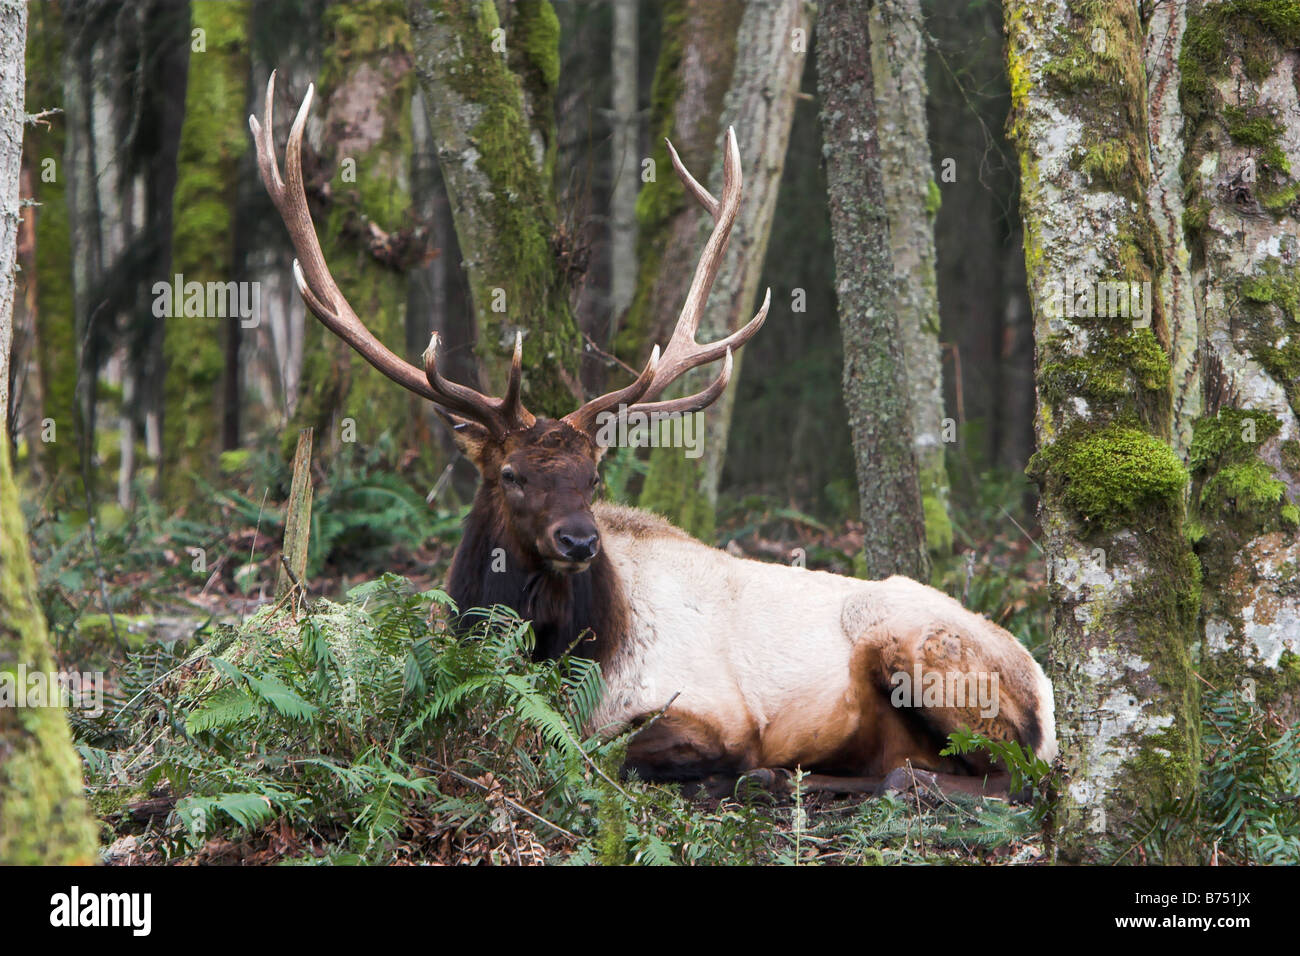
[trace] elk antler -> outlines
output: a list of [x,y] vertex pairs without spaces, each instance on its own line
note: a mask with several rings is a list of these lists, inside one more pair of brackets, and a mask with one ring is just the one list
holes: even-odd
[[518,335],[506,395],[498,399],[444,379],[437,371],[436,359],[441,337],[435,332],[424,355],[424,371],[396,356],[366,328],[344,297],[327,267],[307,203],[301,165],[301,149],[305,126],[315,89],[310,84],[291,128],[285,152],[285,180],[281,179],[273,137],[273,104],[276,74],[273,70],[268,81],[263,124],[250,114],[249,123],[255,142],[259,173],[268,193],[288,231],[297,256],[293,264],[294,278],[304,302],[323,324],[358,352],[366,361],[396,383],[462,417],[479,423],[498,434],[519,427],[529,427],[535,419],[520,403],[520,385],[522,374],[522,339]]
[[[744,327],[713,343],[701,345],[695,339],[706,302],[722,263],[732,227],[738,214],[743,187],[740,153],[733,128],[729,127],[725,136],[722,198],[721,203],[689,173],[670,141],[665,140],[675,170],[686,188],[709,212],[716,223],[703,251],[682,309],[668,345],[660,355],[652,354],[651,364],[633,386],[592,400],[564,419],[578,428],[594,421],[598,415],[628,401],[636,402],[627,410],[647,413],[692,413],[708,407],[723,393],[729,381],[733,366],[732,352],[745,344],[763,326],[770,304],[770,288],[766,293],[760,310]],[[691,369],[713,362],[724,357],[722,372],[709,386],[696,394],[664,401],[654,401],[671,383]],[[648,374],[651,381],[642,386]]]

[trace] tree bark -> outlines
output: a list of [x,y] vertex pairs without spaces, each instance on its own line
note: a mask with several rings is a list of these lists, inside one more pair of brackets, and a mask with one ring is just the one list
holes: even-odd
[[[502,26],[491,0],[412,0],[408,9],[415,54],[415,64],[447,188],[472,293],[485,389],[503,388],[516,331],[524,331],[524,401],[534,413],[556,417],[571,411],[581,390],[577,375],[582,342],[570,306],[570,275],[555,245],[556,207],[551,172],[554,154],[554,117],[545,106],[558,78],[558,24],[548,3],[519,4],[512,30]],[[529,68],[522,76],[512,72],[503,53],[492,50],[494,41]]]
[[[423,259],[422,249],[410,227],[411,99],[414,86],[410,32],[402,2],[361,3],[335,2],[326,7],[319,93],[321,125],[307,133],[314,151],[315,174],[306,172],[309,196],[314,189],[327,203],[327,211],[319,216],[317,230],[327,262],[345,297],[375,336],[399,353],[405,350],[407,285],[395,276]],[[298,431],[313,427],[320,451],[338,451],[346,443],[373,444],[388,431],[404,449],[411,435],[413,397],[378,374],[353,350],[313,319],[304,329],[303,361],[293,425],[283,437],[282,452],[291,456]]]
[[[197,479],[215,477],[222,444],[223,380],[227,370],[230,319],[218,312],[233,313],[239,297],[227,298],[227,308],[220,311],[206,294],[198,316],[185,309],[184,287],[193,282],[223,286],[236,280],[234,218],[242,156],[247,149],[248,3],[199,0],[191,5],[192,29],[203,31],[203,50],[191,50],[186,81],[185,116],[181,133],[178,180],[174,195],[173,272],[183,277],[181,290],[174,289],[170,317],[166,318],[164,392],[162,486],[164,500],[174,509],[192,501],[198,493]],[[158,277],[174,287],[173,275]]]
[[902,339],[892,306],[896,288],[881,164],[869,30],[870,8],[850,0],[832,0],[821,7],[818,24],[817,63],[830,218],[835,247],[836,285],[844,350],[844,396],[854,445],[863,524],[865,572],[874,579],[897,573],[926,581],[929,567],[905,371]]
[[[660,48],[651,90],[649,168],[654,176],[642,183],[636,202],[638,271],[634,296],[615,339],[616,352],[634,367],[641,367],[654,345],[666,346],[685,298],[698,259],[700,238],[711,222],[706,212],[685,192],[673,169],[663,140],[671,139],[683,162],[698,178],[713,170],[723,128],[720,121],[737,51],[737,33],[744,10],[735,0],[674,0],[663,7]],[[680,527],[705,541],[713,538],[714,513],[701,487],[702,469],[678,453],[651,454],[650,467],[638,503],[663,514]],[[748,137],[741,135],[743,150]]]
[[[1005,5],[1013,115],[1011,133],[1020,157],[1026,261],[1037,343],[1038,449],[1028,469],[1041,487],[1040,512],[1052,610],[1049,673],[1054,682],[1058,731],[1068,783],[1061,796],[1059,847],[1064,860],[1131,859],[1150,834],[1143,821],[1194,803],[1199,769],[1199,712],[1191,657],[1201,593],[1199,567],[1183,532],[1187,472],[1174,450],[1170,319],[1157,296],[1163,267],[1157,228],[1145,204],[1151,183],[1141,25],[1134,0],[1089,4],[1076,15],[1066,4],[1008,0]],[[1168,861],[1187,860],[1191,848],[1176,834],[1160,849]],[[1136,282],[1143,308],[1127,309],[1117,296],[1120,282],[1126,294]],[[1097,283],[1116,283],[1101,301]]]
[[[721,190],[721,137],[728,126],[736,127],[745,175],[745,195],[722,266],[701,319],[697,340],[712,342],[752,318],[767,247],[810,30],[809,10],[801,0],[757,0],[746,5],[736,33],[735,56],[729,87],[723,101],[719,130],[709,182],[716,196]],[[736,394],[734,384],[703,414],[704,436],[700,458],[690,459],[676,451],[653,454],[641,502],[674,518],[688,518],[686,528],[706,540],[712,537],[715,511]],[[686,375],[676,390],[684,393],[701,389],[717,369],[703,369]],[[688,249],[694,257],[713,226],[708,216],[697,218],[697,232]],[[734,356],[733,382],[740,377],[744,354]],[[695,261],[681,278],[689,283]],[[683,299],[673,302],[673,322]],[[663,175],[676,176],[665,166]]]
[[[1300,162],[1300,18],[1293,10],[1219,0],[1197,0],[1175,10],[1153,12],[1149,58],[1163,65],[1168,86],[1181,93],[1182,112],[1168,93],[1172,120],[1161,131],[1170,146],[1168,208],[1186,230],[1186,249],[1177,245],[1182,233],[1170,223],[1172,253],[1182,267],[1167,293],[1180,314],[1184,352],[1200,340],[1201,355],[1175,363],[1182,437],[1193,478],[1191,535],[1205,570],[1202,672],[1211,685],[1273,709],[1288,725],[1300,720],[1300,545],[1300,207],[1300,181],[1293,171]],[[1186,154],[1176,170],[1173,160],[1185,142]]]
[[941,192],[933,177],[926,117],[925,42],[920,0],[877,0],[871,7],[869,18],[872,65],[886,207],[895,280],[894,309],[900,334],[914,445],[929,550],[938,557],[952,552],[953,533],[948,504],[949,490],[944,460],[943,429],[944,414],[939,315],[935,267],[934,217]]
[[[6,701],[0,705],[0,865],[94,863],[96,845],[95,832],[86,811],[80,767],[61,708]],[[0,418],[0,679],[13,688],[20,677],[19,669],[51,675],[54,670],[40,607],[10,460],[8,433]],[[15,259],[24,114],[24,59],[27,5],[19,0],[0,0],[0,382],[8,382],[8,337],[13,315],[13,270]]]
[[[50,420],[54,432],[39,447],[42,470],[54,487],[62,487],[77,474],[78,452],[74,428],[78,350],[73,322],[68,319],[74,314],[71,275],[71,256],[64,161],[66,117],[58,115],[49,118],[49,126],[35,126],[27,135],[23,144],[32,173],[33,199],[40,204],[32,210],[35,248],[35,267],[25,279],[34,284],[36,352],[42,402],[41,418]],[[29,108],[35,113],[63,104],[60,73],[64,42],[60,14],[50,3],[29,7],[27,61]]]
[[616,0],[613,10],[614,20],[611,69],[613,77],[613,95],[612,193],[610,203],[610,342],[616,334],[619,320],[635,294],[637,271],[636,249],[637,239],[636,204],[640,171],[638,125],[638,15],[637,0]]

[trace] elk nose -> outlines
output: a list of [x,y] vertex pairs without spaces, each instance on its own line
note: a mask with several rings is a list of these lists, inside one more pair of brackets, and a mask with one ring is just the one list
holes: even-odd
[[561,553],[568,559],[574,561],[582,561],[587,560],[594,556],[598,549],[598,535],[586,529],[562,529],[556,532],[555,537]]

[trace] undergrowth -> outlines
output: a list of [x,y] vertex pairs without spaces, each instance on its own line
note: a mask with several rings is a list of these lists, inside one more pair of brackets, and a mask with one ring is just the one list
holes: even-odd
[[531,628],[506,608],[486,610],[468,638],[456,638],[445,625],[448,598],[440,590],[418,591],[398,576],[388,575],[352,590],[342,604],[317,599],[297,618],[268,606],[237,628],[221,627],[197,650],[157,647],[131,657],[101,718],[74,717],[74,729],[87,767],[90,798],[104,826],[108,859],[136,862],[442,862],[667,864],[934,862],[994,856],[1028,862],[1042,855],[1032,811],[993,800],[893,798],[841,802],[796,790],[794,800],[742,788],[732,799],[705,801],[685,795],[679,786],[650,785],[618,774],[626,739],[587,738],[582,728],[601,692],[598,668],[584,659],[531,663]]

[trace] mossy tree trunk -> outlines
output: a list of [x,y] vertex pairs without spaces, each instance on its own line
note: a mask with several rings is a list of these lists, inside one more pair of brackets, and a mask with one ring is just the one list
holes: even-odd
[[[1008,0],[1004,6],[1012,97],[1012,137],[1020,156],[1026,263],[1035,324],[1038,450],[1029,466],[1041,489],[1041,522],[1052,607],[1049,672],[1055,685],[1057,724],[1067,779],[1058,814],[1063,859],[1133,858],[1149,830],[1149,816],[1177,812],[1195,800],[1199,761],[1198,692],[1191,661],[1200,596],[1200,568],[1183,531],[1188,473],[1171,445],[1173,412],[1169,319],[1156,296],[1153,309],[1129,308],[1134,282],[1142,305],[1150,305],[1163,268],[1158,233],[1146,204],[1150,178],[1141,26],[1134,0],[1060,4]],[[1191,850],[1175,836],[1161,848],[1166,860],[1184,860]]]
[[[65,126],[64,117],[54,114],[45,125],[33,125],[24,140],[24,161],[30,172],[33,199],[40,204],[30,211],[33,228],[34,266],[23,275],[34,309],[35,353],[40,382],[41,405],[40,420],[50,419],[52,431],[43,426],[45,440],[35,449],[44,480],[61,489],[76,477],[78,460],[74,429],[77,349],[74,334],[70,252],[63,157]],[[59,72],[64,43],[59,13],[52,3],[29,6],[28,38],[26,60],[28,110],[35,113],[58,107],[63,101]]]
[[[700,250],[700,237],[712,224],[705,210],[686,194],[672,167],[664,142],[670,138],[687,168],[701,179],[714,169],[722,131],[721,116],[735,62],[737,33],[744,10],[735,0],[673,0],[663,7],[659,53],[651,88],[649,155],[654,178],[642,180],[636,202],[638,270],[634,296],[615,339],[615,352],[635,367],[640,367],[655,344],[666,346],[686,296]],[[701,485],[702,469],[674,449],[652,451],[650,468],[638,503],[660,513],[704,541],[713,539],[715,516]],[[749,142],[744,130],[739,135],[742,150]]]
[[[80,764],[59,706],[14,706],[19,702],[6,700],[0,707],[0,865],[94,863],[97,839],[84,802]],[[51,674],[54,669],[40,607],[9,454],[9,434],[0,418],[0,679],[12,689],[19,678],[19,670]],[[9,354],[6,330],[12,327],[13,284],[24,117],[24,51],[28,6],[20,0],[0,0],[0,347],[0,383],[9,381]]]
[[[800,0],[763,0],[746,4],[735,32],[735,54],[717,125],[719,131],[711,150],[709,183],[716,196],[721,191],[721,133],[729,126],[736,127],[745,178],[745,194],[724,260],[699,326],[698,341],[715,341],[750,320],[759,298],[758,283],[765,258],[811,26],[808,7]],[[662,449],[652,453],[641,504],[662,512],[704,540],[712,539],[719,485],[725,458],[736,392],[733,385],[702,417],[703,437],[700,457],[688,459],[680,449]],[[711,218],[696,213],[695,228],[682,252],[691,264],[675,278],[677,283],[689,283],[700,250],[713,226]],[[687,374],[674,392],[699,391],[718,370],[711,368]],[[657,344],[665,345],[685,296],[657,300],[671,311],[662,317],[667,330]],[[657,174],[677,180],[670,165],[657,166]],[[744,353],[736,354],[733,380],[739,377]],[[683,120],[691,118],[678,101],[674,113]],[[705,32],[698,42],[710,42],[715,34]],[[699,176],[703,168],[687,166]]]
[[927,545],[934,555],[946,555],[952,551],[953,533],[948,505],[949,487],[944,461],[943,428],[944,414],[939,312],[935,268],[934,218],[941,194],[933,176],[926,118],[925,42],[920,0],[876,0],[869,15],[871,52],[885,199],[895,280],[894,307],[901,340],[915,454],[925,518]]
[[556,417],[571,411],[581,390],[578,378],[581,338],[570,304],[571,278],[566,254],[558,242],[556,200],[553,181],[555,142],[553,103],[559,72],[558,21],[549,3],[525,0],[510,5],[504,24],[491,0],[410,0],[408,7],[416,70],[448,193],[473,300],[483,381],[477,384],[491,391],[503,388],[516,330],[524,332],[524,401],[534,413]]
[[1188,413],[1183,416],[1192,476],[1192,534],[1205,571],[1202,671],[1212,686],[1274,709],[1288,725],[1300,720],[1300,377],[1300,180],[1295,171],[1300,155],[1300,13],[1295,4],[1265,4],[1227,0],[1196,0],[1172,14],[1171,46],[1182,55],[1169,65],[1170,83],[1181,95],[1186,153],[1180,168],[1187,201],[1182,218],[1190,254],[1185,296],[1196,308],[1187,314],[1185,338],[1203,342],[1199,361],[1188,364]]
[[[411,99],[413,85],[411,42],[405,4],[397,0],[373,0],[363,3],[332,2],[325,10],[322,66],[318,112],[324,124],[311,139],[317,153],[315,182],[308,170],[308,192],[324,191],[329,198],[328,212],[316,220],[323,251],[344,296],[378,338],[399,354],[405,353],[407,288],[400,278],[414,254],[410,225]],[[313,426],[321,448],[337,450],[345,443],[373,444],[385,431],[394,434],[400,448],[406,444],[413,397],[376,372],[348,346],[314,320],[306,324],[295,426],[286,432],[284,450],[289,455],[298,429]]]
[[[185,283],[224,284],[236,282],[234,208],[243,154],[247,148],[248,32],[249,3],[199,0],[191,5],[192,29],[202,31],[202,49],[191,49],[186,86],[185,118],[182,126],[179,161],[180,172],[174,195],[173,270]],[[226,366],[226,342],[236,299],[223,311],[206,294],[200,315],[188,315],[182,290],[172,288],[176,297],[166,322],[162,483],[164,500],[175,509],[193,500],[197,493],[196,479],[215,476],[221,445],[223,383]]]
[[881,165],[870,32],[871,7],[848,0],[831,0],[821,6],[818,21],[817,66],[830,218],[835,250],[837,298],[844,349],[843,393],[853,440],[862,515],[865,523],[864,557],[866,574],[875,579],[897,573],[928,581],[925,526],[912,433],[902,339],[894,309],[896,286]]

